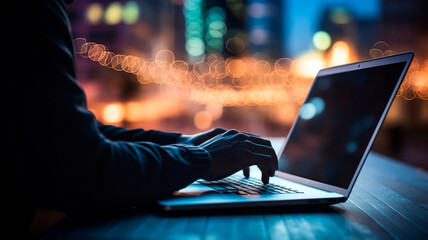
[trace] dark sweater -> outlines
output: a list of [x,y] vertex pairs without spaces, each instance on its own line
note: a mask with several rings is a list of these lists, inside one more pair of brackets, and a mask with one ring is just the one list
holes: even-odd
[[202,176],[207,170],[211,161],[209,154],[203,149],[196,146],[176,144],[180,133],[168,133],[159,131],[138,129],[131,130],[100,124],[86,106],[85,96],[75,77],[74,53],[70,28],[63,0],[35,0],[33,1],[14,1],[13,6],[15,22],[11,23],[12,28],[5,38],[8,43],[2,54],[11,57],[3,77],[2,97],[3,157],[3,169],[6,180],[5,197],[8,202],[6,206],[12,215],[5,215],[11,225],[25,228],[36,208],[44,208],[65,211],[108,211],[128,208],[140,205],[186,186]]

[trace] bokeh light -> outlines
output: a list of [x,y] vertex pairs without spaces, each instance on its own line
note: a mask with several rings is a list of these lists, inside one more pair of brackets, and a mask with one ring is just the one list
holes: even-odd
[[338,24],[347,24],[350,22],[351,18],[350,14],[347,9],[346,9],[342,7],[337,7],[333,9],[330,14],[330,19],[333,23]]
[[317,52],[308,52],[299,57],[295,62],[295,69],[297,74],[302,77],[311,78],[315,77],[319,70],[320,70],[325,67],[325,63],[321,54]]
[[200,0],[188,0],[184,2],[183,9],[183,13],[185,20],[186,25],[185,34],[185,49],[189,57],[193,62],[197,62],[203,59],[205,53],[206,47],[204,41],[204,20],[202,10],[203,5],[204,1]]
[[[175,54],[167,49],[160,50],[155,54],[155,58],[151,60],[130,55],[116,54],[109,51],[104,45],[86,41],[82,38],[77,38],[74,42],[76,52],[82,56],[117,71],[123,71],[136,75],[139,83],[144,85],[154,83],[164,85],[160,88],[164,93],[176,95],[184,99],[207,105],[218,106],[240,106],[273,105],[286,102],[303,102],[314,78],[321,68],[349,63],[353,58],[350,45],[343,41],[339,41],[334,44],[326,56],[314,51],[305,53],[294,60],[287,58],[282,58],[275,60],[260,60],[250,57],[230,57],[225,59],[220,55],[212,54],[207,56],[205,60],[195,62],[176,59]],[[417,98],[428,100],[428,59],[420,65],[416,59],[409,69],[409,73],[403,82],[397,95],[407,100]],[[218,116],[212,112],[219,111],[212,107],[206,109],[197,120],[202,130],[204,125],[200,122],[208,123],[214,121]],[[374,57],[383,56],[394,53],[391,49],[386,48],[382,50],[374,47],[369,53]],[[323,99],[313,99],[311,103],[315,110],[315,115],[323,109]],[[385,43],[377,42],[375,47],[390,47]],[[112,114],[106,114],[106,119],[114,119]],[[307,115],[303,112],[303,117],[311,115],[312,112],[310,108]],[[207,114],[211,115],[211,121],[207,120]]]
[[332,47],[330,65],[333,66],[346,64],[351,62],[350,52],[350,48],[348,44],[346,42],[342,41],[338,41],[334,43]]
[[118,103],[111,103],[104,107],[102,114],[103,120],[107,123],[118,123],[122,121],[123,121],[125,114],[124,108],[122,104]]
[[316,109],[315,105],[309,102],[310,103],[307,103],[303,104],[299,113],[299,116],[303,119],[308,120],[313,118],[316,114]]
[[122,11],[123,9],[121,3],[117,2],[113,2],[107,6],[105,13],[105,16],[104,16],[106,24],[112,25],[117,24],[122,21]]
[[313,35],[312,42],[316,49],[323,51],[329,48],[331,44],[331,38],[329,34],[327,32],[323,31],[318,31]]
[[232,37],[227,40],[226,45],[225,45],[228,51],[232,53],[239,53],[243,51],[245,47],[245,43],[243,39],[239,37]]
[[212,124],[213,119],[210,113],[206,111],[199,111],[201,112],[197,112],[194,117],[194,123],[197,128],[201,130],[204,130],[209,128]]
[[[378,1],[367,1],[363,3],[347,0],[312,1],[310,5],[303,1],[255,1],[233,0],[217,1],[197,0],[148,1],[127,0],[79,1],[67,6],[73,35],[80,38],[75,40],[77,79],[85,91],[89,108],[100,121],[105,122],[103,115],[104,109],[110,104],[120,104],[125,115],[116,119],[114,124],[131,128],[140,127],[193,134],[212,127],[233,128],[266,136],[282,136],[293,124],[316,76],[320,69],[407,51],[415,51],[415,57],[401,86],[381,131],[386,132],[381,149],[389,147],[392,138],[400,137],[402,133],[396,134],[399,127],[407,134],[404,138],[408,139],[421,125],[426,129],[428,96],[428,77],[425,18],[421,5],[425,5],[423,0],[395,5],[406,9],[391,8],[388,2]],[[323,106],[324,95],[321,99],[307,99],[315,109],[314,119],[329,106]],[[403,11],[413,18],[400,18]]]
[[194,57],[200,57],[204,55],[205,49],[205,44],[201,38],[199,38],[193,37],[195,38],[191,38],[187,39],[185,46],[186,51],[188,52],[189,56]]
[[126,3],[125,3],[123,7],[123,21],[127,24],[134,24],[139,18],[140,14],[140,10],[138,4],[134,1],[130,1]]
[[86,18],[89,23],[93,25],[95,25],[101,22],[103,15],[104,11],[102,5],[98,3],[91,3],[87,9],[86,14]]

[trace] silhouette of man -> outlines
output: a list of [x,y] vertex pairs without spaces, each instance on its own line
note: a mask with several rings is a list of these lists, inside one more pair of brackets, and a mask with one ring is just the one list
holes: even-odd
[[159,197],[180,189],[200,178],[208,180],[220,179],[252,165],[258,165],[262,172],[262,181],[267,182],[277,168],[277,159],[269,141],[253,135],[233,130],[217,129],[191,136],[153,130],[127,129],[99,123],[87,108],[84,93],[75,78],[74,52],[68,19],[66,13],[64,0],[35,0],[24,4],[13,0],[14,9],[20,18],[14,23],[8,38],[14,44],[6,50],[11,57],[8,72],[14,72],[13,79],[6,79],[2,88],[3,132],[3,156],[8,156],[7,160],[3,160],[6,179],[5,197],[7,201],[7,208],[12,211],[9,215],[5,215],[12,226],[21,226],[23,232],[28,227],[36,208],[56,209],[62,211],[107,211],[125,209],[141,205]]

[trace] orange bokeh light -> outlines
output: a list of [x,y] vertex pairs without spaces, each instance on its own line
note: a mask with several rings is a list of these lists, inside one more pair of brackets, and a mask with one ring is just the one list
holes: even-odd
[[[286,102],[293,102],[298,105],[304,98],[319,70],[325,67],[349,63],[358,59],[352,51],[352,47],[346,41],[336,41],[328,54],[324,55],[320,52],[308,52],[293,60],[286,58],[281,58],[275,61],[260,60],[250,57],[244,57],[240,58],[230,57],[226,59],[218,55],[208,55],[205,60],[193,64],[182,60],[177,60],[173,52],[166,49],[160,50],[155,56],[154,60],[140,58],[135,56],[111,53],[104,45],[88,42],[82,38],[77,38],[75,42],[77,53],[102,65],[118,71],[123,71],[137,75],[138,81],[143,84],[155,83],[165,85],[161,88],[164,93],[175,94],[182,98],[204,104],[218,104],[226,106],[263,105],[275,105]],[[416,59],[409,69],[409,73],[404,81],[397,95],[409,100],[416,98],[428,100],[428,60],[420,67]],[[376,43],[369,53],[372,57],[386,56],[394,53],[385,42],[380,41]]]

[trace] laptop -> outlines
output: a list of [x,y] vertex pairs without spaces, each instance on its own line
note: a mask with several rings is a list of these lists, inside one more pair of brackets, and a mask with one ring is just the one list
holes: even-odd
[[251,177],[246,179],[240,171],[226,178],[216,181],[209,181],[199,180],[167,197],[158,200],[158,204],[166,211],[218,208],[253,207],[316,204],[332,204],[346,201],[349,196],[371,147],[393,101],[414,56],[413,51],[400,54],[328,68],[319,71],[292,127],[278,155],[279,168],[266,186],[260,181],[261,173],[256,167],[251,167]]

